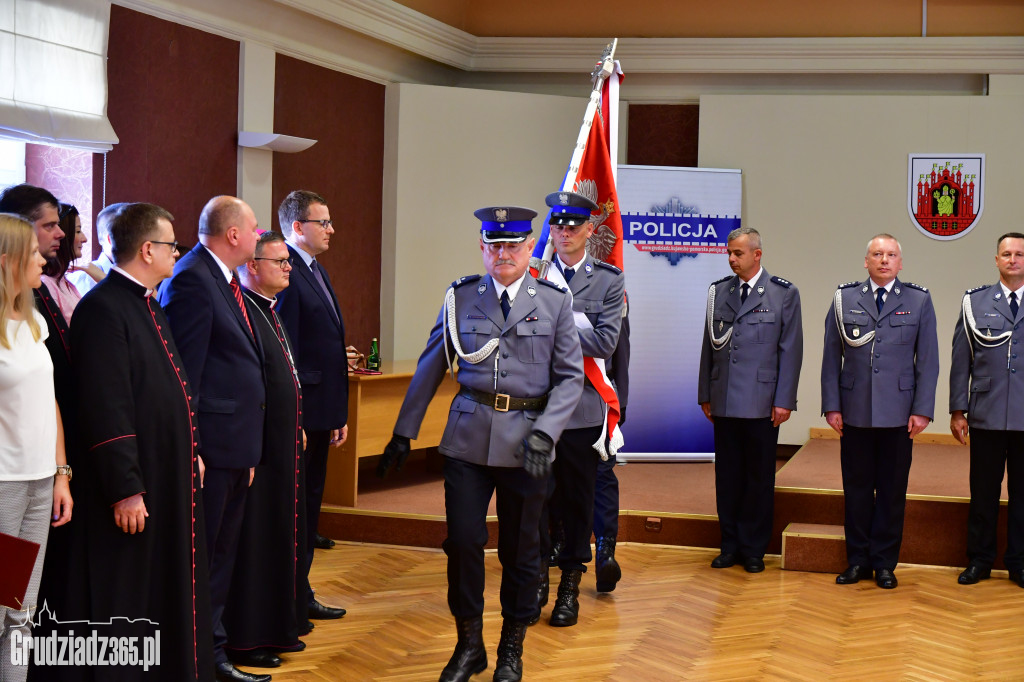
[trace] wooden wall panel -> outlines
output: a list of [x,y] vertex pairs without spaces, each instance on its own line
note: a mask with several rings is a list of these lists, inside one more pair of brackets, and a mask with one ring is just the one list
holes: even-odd
[[[236,193],[239,42],[113,5],[111,9],[108,51],[108,116],[120,141],[107,155],[105,204],[124,201],[145,201],[161,205],[175,216],[175,235],[185,246],[197,243],[197,223],[202,207],[212,195]],[[103,155],[94,156],[93,182],[96,212],[104,205],[104,180]]]
[[330,249],[318,259],[327,269],[339,299],[346,325],[347,341],[368,354],[371,338],[380,336],[381,243],[385,86],[278,54],[276,62],[274,131],[279,133],[317,139],[317,144],[305,151],[294,154],[275,153],[273,164],[273,203],[274,211],[290,190],[303,189],[315,191],[328,201],[336,232],[331,241]]
[[699,105],[631,105],[629,109],[627,163],[634,165],[649,165],[697,167],[698,160]]

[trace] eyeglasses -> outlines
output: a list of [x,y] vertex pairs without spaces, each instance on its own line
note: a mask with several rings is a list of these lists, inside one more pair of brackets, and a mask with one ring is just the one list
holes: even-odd
[[156,244],[161,244],[170,246],[172,251],[177,251],[179,247],[179,241],[166,242],[168,241],[146,240],[151,243]]
[[316,223],[320,225],[325,230],[333,226],[333,221],[330,219],[322,219],[318,220],[310,219],[303,219],[296,221],[302,223]]
[[289,258],[282,258],[278,259],[261,257],[256,257],[252,260],[257,261],[269,261],[277,264],[278,267],[283,270],[292,268],[292,264]]

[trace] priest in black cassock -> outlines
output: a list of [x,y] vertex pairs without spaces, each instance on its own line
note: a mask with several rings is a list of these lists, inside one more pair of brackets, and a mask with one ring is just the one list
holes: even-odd
[[282,662],[275,652],[302,650],[304,644],[299,641],[299,617],[306,624],[305,591],[297,599],[306,554],[303,443],[301,428],[301,389],[293,361],[290,341],[275,310],[276,295],[289,285],[291,262],[283,235],[270,231],[263,233],[256,245],[255,257],[237,270],[252,311],[251,322],[263,345],[266,392],[266,417],[264,429],[264,454],[248,492],[232,586],[224,614],[228,655],[235,664],[262,667],[278,667]]
[[88,542],[85,559],[72,570],[86,570],[89,583],[92,623],[112,621],[111,626],[89,626],[113,636],[159,637],[160,662],[147,670],[141,665],[95,667],[97,680],[212,680],[214,673],[207,565],[200,494],[202,471],[196,454],[195,417],[190,383],[182,366],[165,314],[152,293],[157,285],[172,274],[177,251],[170,213],[157,206],[140,203],[127,205],[110,226],[116,267],[79,302],[71,328],[73,357],[79,391],[79,416],[85,456],[75,476],[82,476],[90,491],[84,512]]

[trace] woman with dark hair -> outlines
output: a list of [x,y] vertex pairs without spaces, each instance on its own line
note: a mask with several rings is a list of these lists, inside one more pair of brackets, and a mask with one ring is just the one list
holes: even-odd
[[80,216],[76,207],[70,204],[59,203],[59,225],[65,236],[61,241],[55,256],[48,260],[44,267],[42,280],[58,305],[68,325],[74,309],[81,297],[80,293],[66,277],[72,262],[81,257],[83,245],[88,241],[83,231]]

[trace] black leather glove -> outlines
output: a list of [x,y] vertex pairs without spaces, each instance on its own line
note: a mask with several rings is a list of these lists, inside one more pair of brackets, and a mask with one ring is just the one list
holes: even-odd
[[553,441],[545,432],[534,430],[523,440],[516,454],[523,457],[524,467],[529,475],[536,479],[544,478],[550,474],[551,468],[550,455],[554,445]]
[[380,478],[384,478],[388,473],[392,466],[395,465],[396,473],[401,471],[410,453],[410,438],[394,434],[385,448],[377,468],[377,474]]

